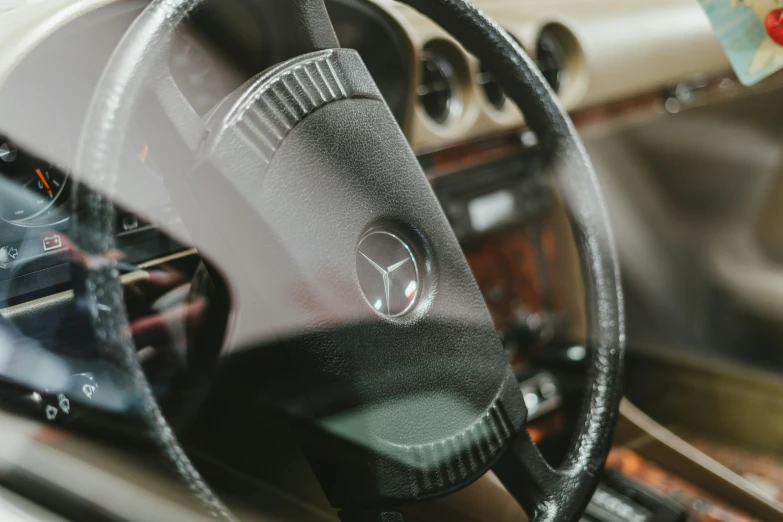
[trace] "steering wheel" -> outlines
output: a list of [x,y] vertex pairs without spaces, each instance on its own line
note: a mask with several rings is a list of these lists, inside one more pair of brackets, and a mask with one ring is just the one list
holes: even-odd
[[[409,4],[438,23],[484,64],[526,116],[527,125],[538,135],[544,158],[566,198],[585,282],[590,359],[586,397],[566,459],[556,470],[545,461],[525,430],[527,411],[501,342],[455,236],[414,155],[358,54],[339,47],[322,0],[258,0],[279,33],[294,37],[284,48],[284,61],[247,82],[202,121],[171,77],[166,56],[178,27],[204,0],[154,0],[139,16],[120,43],[100,81],[83,132],[74,172],[80,181],[73,203],[74,240],[87,253],[98,254],[114,248],[112,190],[131,120],[143,97],[153,96],[195,159],[182,180],[177,202],[196,246],[221,272],[232,297],[231,326],[223,354],[277,355],[282,369],[267,386],[268,393],[290,417],[300,443],[328,497],[344,520],[402,520],[397,507],[459,491],[492,468],[534,521],[578,521],[593,493],[610,447],[620,398],[624,345],[623,305],[617,258],[599,182],[571,121],[528,56],[512,38],[467,0],[406,0]],[[80,290],[89,303],[97,339],[130,371],[138,385],[148,424],[167,457],[210,513],[231,520],[232,516],[193,467],[166,421],[135,358],[117,267],[110,262],[85,269]]]

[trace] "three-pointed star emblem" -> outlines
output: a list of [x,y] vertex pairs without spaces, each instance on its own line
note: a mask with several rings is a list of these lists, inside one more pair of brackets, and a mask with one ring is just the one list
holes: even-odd
[[368,302],[377,312],[390,316],[399,316],[410,310],[419,293],[419,277],[417,263],[411,249],[404,241],[394,234],[376,231],[368,235],[360,242],[357,258],[357,268],[360,285]]

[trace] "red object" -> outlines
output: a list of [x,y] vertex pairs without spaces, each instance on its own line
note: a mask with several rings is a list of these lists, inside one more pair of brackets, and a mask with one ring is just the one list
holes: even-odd
[[770,38],[779,45],[783,46],[783,8],[779,8],[768,13],[765,19],[765,29]]

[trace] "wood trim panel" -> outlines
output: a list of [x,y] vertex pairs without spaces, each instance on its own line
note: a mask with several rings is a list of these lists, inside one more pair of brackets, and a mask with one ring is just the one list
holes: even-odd
[[703,453],[646,415],[625,398],[621,405],[615,440],[617,444],[634,451],[640,455],[664,467],[697,486],[756,517],[767,522],[783,521],[783,505],[768,496],[753,484]]

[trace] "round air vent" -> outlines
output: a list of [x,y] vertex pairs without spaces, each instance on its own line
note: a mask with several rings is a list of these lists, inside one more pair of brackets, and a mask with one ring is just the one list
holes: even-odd
[[493,76],[482,63],[480,67],[477,80],[484,92],[487,99],[494,108],[498,110],[503,110],[506,104],[506,95]]
[[433,50],[425,50],[422,59],[422,80],[417,89],[417,94],[425,111],[432,120],[439,124],[444,124],[455,113],[458,105],[459,84],[454,66],[445,56]]
[[557,26],[546,26],[541,33],[537,45],[537,60],[538,66],[542,74],[555,92],[558,93],[562,85],[567,56],[564,46],[561,32]]

